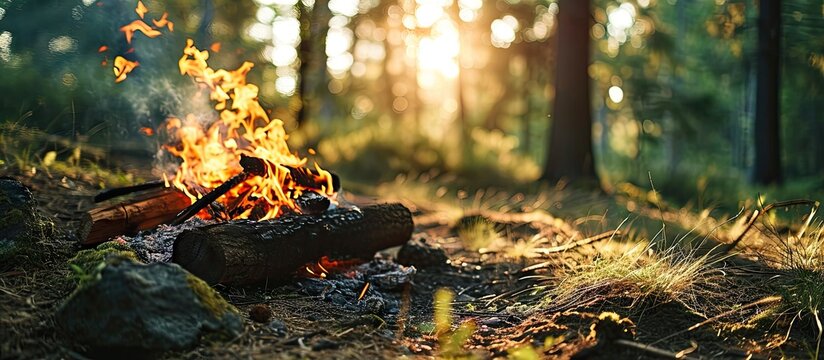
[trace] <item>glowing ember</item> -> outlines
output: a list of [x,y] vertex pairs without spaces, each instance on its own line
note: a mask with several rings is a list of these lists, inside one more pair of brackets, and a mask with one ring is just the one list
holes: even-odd
[[115,82],[119,83],[120,82],[126,79],[128,73],[135,69],[140,64],[135,61],[130,61],[121,56],[117,56],[114,60],[113,72],[116,77]]
[[164,12],[162,16],[159,20],[152,20],[152,21],[155,26],[155,27],[160,28],[167,27],[169,31],[173,31],[174,29],[174,23],[170,21],[167,19],[168,15],[168,13]]
[[[254,65],[250,62],[244,62],[237,70],[213,69],[208,66],[209,51],[196,49],[192,40],[188,40],[179,63],[180,72],[208,88],[215,109],[220,111],[219,119],[206,129],[190,114],[185,120],[173,117],[167,120],[165,128],[174,143],[164,146],[168,152],[183,160],[172,180],[172,185],[184,192],[194,201],[201,195],[215,188],[243,170],[239,164],[241,154],[264,159],[267,165],[267,176],[252,176],[220,199],[232,218],[246,218],[267,219],[276,217],[288,209],[299,211],[294,200],[307,191],[315,191],[330,197],[334,196],[331,174],[322,169],[316,164],[313,172],[302,169],[308,160],[291,153],[286,142],[288,136],[284,130],[282,121],[277,119],[270,120],[266,112],[257,101],[258,86],[246,83],[246,75]],[[303,176],[313,176],[312,182],[297,181],[296,175],[298,171]],[[198,215],[203,218],[210,218],[204,210]],[[320,184],[315,188],[310,184]]]
[[135,9],[135,11],[139,16],[141,19],[145,17],[144,16],[148,11],[148,10],[142,2],[143,1],[138,1],[137,6]]
[[154,38],[160,36],[162,33],[148,25],[142,20],[135,20],[127,25],[120,28],[120,31],[124,33],[127,41],[130,45],[132,39],[135,32],[141,32],[145,35],[150,38]]

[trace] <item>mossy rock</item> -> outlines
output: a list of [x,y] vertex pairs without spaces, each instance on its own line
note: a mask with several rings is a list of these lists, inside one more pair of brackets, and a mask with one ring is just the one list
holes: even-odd
[[93,355],[120,356],[134,357],[136,353],[149,358],[169,350],[183,350],[195,346],[201,338],[207,336],[211,339],[232,338],[242,331],[242,322],[237,309],[225,301],[216,291],[175,264],[160,263],[150,264],[141,264],[127,257],[108,256],[102,266],[95,268],[95,276],[82,284],[58,310],[56,316],[58,327],[66,337]]
[[75,275],[81,283],[91,277],[104,266],[107,259],[112,258],[124,258],[135,262],[139,262],[138,258],[134,250],[124,242],[112,241],[101,244],[93,249],[80,250],[75,256],[68,260],[68,264],[73,270]]
[[37,203],[29,189],[17,180],[7,177],[0,177],[0,214],[4,214],[0,218],[0,261],[3,267],[12,267],[28,260],[35,262],[45,253],[37,247],[38,242],[44,241],[52,237],[55,229],[52,221],[37,212]]

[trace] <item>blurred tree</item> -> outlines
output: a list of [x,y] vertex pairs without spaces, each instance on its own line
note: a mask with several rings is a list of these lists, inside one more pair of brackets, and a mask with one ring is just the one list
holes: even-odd
[[557,76],[556,93],[546,164],[541,179],[554,182],[564,179],[569,181],[597,183],[598,179],[595,171],[592,147],[592,129],[590,95],[590,79],[588,73],[590,61],[590,2],[578,0],[560,0],[558,19],[558,50],[556,72]]
[[316,0],[311,7],[302,3],[296,4],[299,8],[299,18],[301,29],[301,39],[299,47],[299,87],[298,96],[300,100],[300,106],[296,118],[298,127],[304,125],[310,116],[312,103],[318,96],[321,90],[318,84],[324,83],[326,58],[325,52],[326,42],[326,34],[328,30],[328,23],[331,16],[327,0]]
[[779,136],[780,126],[780,84],[779,80],[781,49],[780,45],[781,31],[781,0],[762,0],[759,5],[758,36],[757,83],[755,126],[754,130],[755,138],[755,159],[753,173],[753,181],[760,184],[777,184],[781,182],[781,162]]

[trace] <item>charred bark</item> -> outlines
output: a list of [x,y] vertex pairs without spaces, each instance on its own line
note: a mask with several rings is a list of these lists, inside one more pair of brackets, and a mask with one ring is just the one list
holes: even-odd
[[385,204],[364,207],[360,210],[346,209],[335,209],[320,215],[287,215],[273,220],[257,222],[241,220],[212,225],[197,229],[185,231],[178,236],[174,244],[172,260],[210,284],[221,283],[229,285],[251,285],[266,282],[276,282],[288,279],[302,266],[325,256],[335,259],[352,258],[371,258],[377,250],[404,244],[410,238],[413,228],[411,212],[401,204]]

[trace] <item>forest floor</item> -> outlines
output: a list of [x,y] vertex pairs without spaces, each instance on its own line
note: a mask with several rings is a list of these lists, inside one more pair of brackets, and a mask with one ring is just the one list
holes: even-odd
[[[442,248],[449,260],[444,266],[421,266],[410,285],[388,295],[403,304],[398,312],[384,315],[347,311],[322,296],[307,294],[300,282],[259,288],[217,288],[244,315],[245,331],[235,339],[206,341],[190,351],[166,353],[165,358],[394,358],[398,357],[625,358],[817,358],[822,329],[817,311],[824,300],[824,249],[820,223],[808,206],[787,206],[784,215],[753,216],[749,208],[738,214],[715,214],[712,210],[670,207],[656,194],[624,184],[604,192],[567,189],[562,186],[513,191],[485,189],[471,192],[454,187],[449,179],[422,175],[375,186],[348,186],[347,198],[357,203],[400,201],[414,212],[415,227],[413,239],[424,240],[427,247]],[[87,358],[68,335],[57,332],[53,314],[75,286],[67,260],[80,250],[74,233],[81,215],[94,205],[91,198],[106,182],[96,174],[10,168],[3,171],[32,188],[42,212],[55,220],[60,234],[41,243],[43,255],[39,261],[0,272],[0,358]],[[248,319],[251,308],[262,305],[270,309],[275,320],[259,323]],[[728,256],[721,245],[743,238]],[[132,169],[139,178],[152,179],[148,170]],[[398,249],[391,249],[380,256],[392,259]]]

